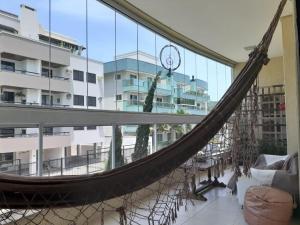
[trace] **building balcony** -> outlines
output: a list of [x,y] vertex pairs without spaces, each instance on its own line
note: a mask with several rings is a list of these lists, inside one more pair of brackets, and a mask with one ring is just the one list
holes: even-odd
[[[45,61],[49,61],[49,44],[44,43],[39,41],[23,37],[18,35],[5,32],[0,32],[0,52],[3,52],[11,54],[29,58],[33,59],[37,59]],[[59,47],[55,46],[51,46],[51,62],[59,65],[70,66],[70,51],[66,49]]]
[[[154,102],[152,112],[159,113],[174,113],[176,112],[174,104],[163,102]],[[123,103],[124,111],[130,111],[143,112],[143,106],[144,102],[143,101],[129,100],[124,100]]]
[[[5,86],[23,88],[35,89],[48,90],[49,88],[49,78],[45,76],[41,76],[41,74],[33,72],[22,70],[1,70],[0,73],[0,86]],[[68,78],[56,76],[52,76],[50,80],[50,83],[51,91],[70,93],[71,91],[71,84]]]
[[[132,92],[147,93],[149,90],[151,86],[151,83],[147,82],[149,81],[134,79],[126,79],[122,81],[123,91],[126,92]],[[170,85],[157,84],[156,94],[162,96],[168,96],[172,95],[172,89]]]
[[177,107],[178,110],[184,110],[185,113],[195,115],[205,115],[207,114],[206,110],[196,106],[192,105],[190,105],[178,104]]
[[123,91],[126,92],[144,92],[144,93],[148,92],[148,85],[146,81],[144,81],[136,79],[127,79],[122,81]]
[[176,90],[178,98],[193,100],[197,101],[198,102],[205,102],[209,101],[210,97],[206,94],[194,91],[185,91],[185,92],[180,89],[178,89]]
[[[12,137],[12,135],[4,135],[0,136],[0,152],[3,153],[11,152],[28,151],[34,149],[38,149],[38,135],[37,133],[33,133],[31,134],[22,134],[16,135],[15,133]],[[69,132],[56,132],[54,133],[45,133],[44,136],[44,148],[55,148],[69,146],[71,142],[71,136]]]

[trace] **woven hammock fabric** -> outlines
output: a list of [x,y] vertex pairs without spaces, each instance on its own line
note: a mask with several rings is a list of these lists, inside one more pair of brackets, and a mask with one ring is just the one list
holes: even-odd
[[134,192],[147,186],[155,182],[169,174],[198,152],[198,150],[204,147],[213,136],[217,133],[232,114],[243,99],[259,73],[264,64],[268,63],[267,53],[271,40],[280,17],[287,0],[282,0],[271,24],[258,47],[250,54],[249,60],[243,69],[219,102],[211,112],[194,129],[172,144],[153,154],[124,166],[99,174],[72,176],[42,177],[25,177],[0,174],[0,207],[4,208],[17,209],[27,208],[36,209],[47,208],[70,207],[100,202]]

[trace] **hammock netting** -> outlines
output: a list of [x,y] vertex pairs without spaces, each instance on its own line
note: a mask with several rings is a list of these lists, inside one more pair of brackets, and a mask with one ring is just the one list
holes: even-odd
[[[256,85],[255,81],[261,69],[268,61],[267,53],[273,35],[287,0],[282,0],[270,25],[262,40],[251,54],[245,66],[213,110],[193,129],[172,144],[148,156],[118,168],[101,173],[86,175],[46,177],[27,177],[4,174],[0,174],[0,224],[102,224],[134,224],[167,225],[175,221],[178,216],[178,211],[181,205],[186,208],[199,198],[194,191],[196,183],[201,179],[198,157],[199,150],[204,151],[208,143],[220,149],[219,154],[209,156],[214,165],[212,173],[215,178],[223,174],[230,157],[230,151],[233,150],[233,160],[237,162],[243,158],[245,171],[249,168],[255,151],[254,135],[255,113],[247,114],[248,111],[255,112],[258,98],[249,99],[245,98],[248,92],[252,92],[251,96],[255,96]],[[248,140],[244,154],[239,154],[242,140]],[[242,123],[246,124],[243,131],[240,125]]]

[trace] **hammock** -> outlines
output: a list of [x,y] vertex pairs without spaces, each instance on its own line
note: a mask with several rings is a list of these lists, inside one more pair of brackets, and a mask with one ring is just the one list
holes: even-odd
[[276,14],[262,40],[256,48],[249,56],[249,60],[243,69],[219,102],[211,112],[194,129],[172,144],[153,154],[124,166],[100,174],[71,176],[43,177],[25,177],[1,174],[0,177],[0,207],[8,209],[16,209],[29,208],[34,209],[68,207],[72,207],[100,202],[134,192],[147,186],[157,181],[176,169],[205,146],[208,142],[222,127],[238,106],[255,80],[263,65],[268,63],[268,59],[267,54],[270,43],[280,17],[287,0],[282,0]]

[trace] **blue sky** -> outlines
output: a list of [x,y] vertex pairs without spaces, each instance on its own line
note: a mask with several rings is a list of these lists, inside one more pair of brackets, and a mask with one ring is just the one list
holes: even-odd
[[[88,0],[88,35],[89,57],[105,62],[113,60],[115,52],[115,12],[111,9],[95,0]],[[193,75],[197,78],[208,81],[208,92],[212,100],[218,100],[226,90],[230,84],[231,80],[231,69],[228,67],[193,53],[178,46],[182,59],[182,63],[177,72],[185,73],[191,76]],[[51,0],[51,30],[71,37],[81,44],[86,46],[86,0]],[[171,42],[156,34],[156,47],[155,44],[155,34],[146,28],[139,26],[134,22],[120,14],[116,14],[116,53],[120,54],[139,50],[154,55],[156,51],[158,57],[160,51],[163,46]],[[41,24],[44,28],[49,29],[49,0],[0,0],[0,9],[19,15],[20,4],[25,4],[36,9],[38,14],[38,18]]]

